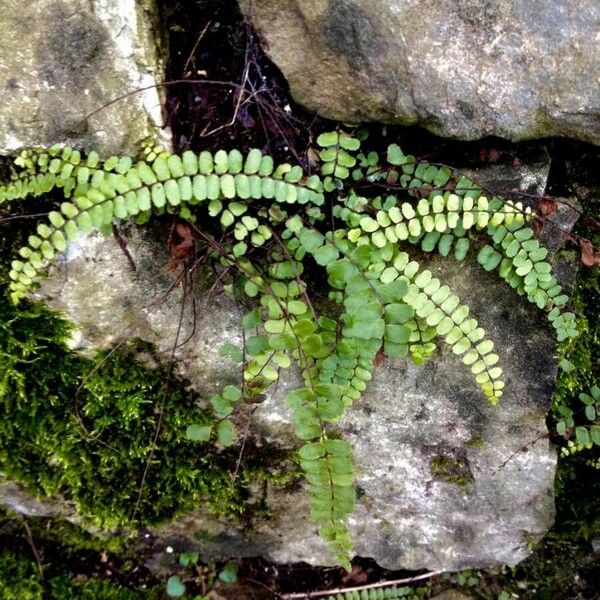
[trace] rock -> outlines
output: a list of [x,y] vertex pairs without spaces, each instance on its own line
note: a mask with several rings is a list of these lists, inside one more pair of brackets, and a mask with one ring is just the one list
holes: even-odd
[[73,508],[68,506],[63,500],[59,499],[50,500],[37,498],[25,490],[19,485],[14,482],[0,479],[0,505],[20,514],[33,517],[50,517],[75,518]]
[[[460,174],[465,176],[482,186],[485,190],[489,190],[490,194],[508,198],[518,201],[526,202],[533,196],[540,196],[544,195],[548,182],[551,164],[551,158],[546,148],[542,146],[530,151],[531,155],[525,164],[512,165],[508,164],[491,164],[475,169],[459,169]],[[561,246],[563,240],[559,235],[555,241]],[[574,223],[569,223],[569,230]]]
[[[358,506],[349,523],[357,554],[372,557],[385,568],[456,570],[517,563],[528,555],[532,540],[538,540],[550,527],[554,517],[553,484],[556,456],[547,439],[544,415],[550,404],[556,370],[553,336],[545,316],[492,274],[484,272],[475,262],[426,257],[423,261],[469,305],[497,347],[507,387],[501,402],[494,407],[485,400],[467,367],[445,346],[421,368],[405,360],[383,360],[368,388],[340,423],[341,431],[355,448]],[[82,351],[109,346],[124,338],[139,337],[155,344],[164,357],[175,356],[176,370],[207,399],[226,384],[239,380],[239,369],[216,352],[224,342],[241,343],[240,308],[220,290],[211,286],[215,276],[203,271],[195,274],[196,288],[183,291],[169,271],[165,232],[157,228],[129,228],[122,231],[135,271],[116,240],[93,235],[73,245],[43,283],[37,295],[81,326],[73,345]],[[258,498],[265,493],[272,517],[242,524],[224,521],[200,509],[157,530],[158,546],[200,552],[204,559],[261,555],[277,562],[331,563],[331,558],[310,521],[307,492],[295,481],[284,487],[271,484],[255,491]],[[250,430],[256,444],[274,443],[287,450],[297,446],[283,398],[287,391],[298,385],[298,375],[288,371],[264,403],[253,409]]]
[[139,143],[162,126],[160,93],[154,88],[134,94],[105,107],[111,101],[138,88],[151,85],[163,78],[164,62],[164,49],[158,35],[158,11],[154,0],[92,0],[86,3],[73,3],[62,0],[42,0],[24,3],[17,0],[3,0],[0,15],[0,88],[3,100],[0,106],[0,153],[9,153],[24,147],[68,143],[87,150],[95,149],[105,154],[139,151]]
[[[404,361],[383,361],[367,391],[347,415],[340,427],[355,449],[359,503],[350,523],[358,554],[375,558],[382,566],[394,569],[457,569],[517,563],[529,553],[527,540],[540,538],[552,524],[554,511],[552,493],[556,457],[545,436],[544,414],[549,405],[555,373],[554,343],[543,316],[494,277],[474,265],[434,258],[429,267],[449,284],[470,306],[497,345],[506,375],[507,391],[498,407],[487,404],[468,371],[446,347],[423,368]],[[223,342],[240,342],[239,313],[228,297],[217,291],[197,298],[195,322],[188,302],[180,336],[176,338],[182,295],[179,289],[164,297],[172,282],[167,270],[168,257],[150,231],[133,230],[123,233],[137,268],[134,274],[116,241],[93,236],[77,245],[40,290],[50,305],[65,311],[81,328],[80,348],[105,347],[124,337],[141,337],[152,342],[168,357],[174,344],[188,342],[175,351],[178,369],[206,398],[237,378],[237,369],[218,356],[216,350]],[[331,559],[308,517],[307,495],[301,489],[269,487],[267,497],[272,517],[247,527],[218,519],[201,510],[164,527],[157,535],[175,548],[192,546],[205,557],[263,555],[278,562],[306,561],[327,564]],[[253,413],[251,430],[258,438],[290,448],[295,444],[283,396],[298,380],[287,375],[273,395]],[[442,471],[434,466],[438,457],[444,458]],[[524,447],[539,438],[531,448]]]
[[442,0],[435,2],[420,0],[238,0],[243,12],[253,23],[265,41],[264,47],[289,82],[293,97],[305,107],[338,121],[378,121],[423,126],[437,135],[469,140],[494,135],[514,140],[560,135],[600,144],[600,47],[598,36],[600,24],[600,4],[595,0],[495,0]]
[[463,591],[456,589],[450,589],[435,595],[431,597],[431,600],[474,600],[474,597],[470,595],[466,595]]

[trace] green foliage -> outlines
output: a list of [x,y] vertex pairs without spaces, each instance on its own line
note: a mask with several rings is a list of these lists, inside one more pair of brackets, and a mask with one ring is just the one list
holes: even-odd
[[124,587],[115,582],[105,580],[82,578],[76,580],[66,575],[52,577],[47,583],[45,588],[40,581],[35,562],[24,557],[5,550],[0,553],[0,596],[5,600],[70,600],[74,598],[81,600],[138,600],[142,598],[158,598],[153,592],[142,594]]
[[[600,447],[600,426],[596,424],[600,410],[600,388],[594,385],[590,390],[590,394],[583,392],[579,393],[578,397],[582,405],[581,405],[574,411],[570,406],[562,405],[556,409],[561,418],[557,422],[556,427],[557,433],[563,437],[568,429],[574,429],[575,437],[575,442],[567,448],[562,449],[568,453],[572,453],[580,450],[584,448],[589,448],[594,444]],[[580,425],[575,425],[575,413],[581,413],[583,411],[583,418],[588,423]]]
[[401,587],[393,586],[381,587],[371,589],[365,588],[354,591],[338,593],[327,597],[327,600],[383,600],[401,598],[414,598],[414,589],[406,586]]
[[[368,385],[379,351],[391,358],[409,357],[420,365],[437,349],[433,339],[440,337],[472,372],[485,397],[495,404],[502,396],[504,385],[495,346],[451,289],[414,261],[406,250],[410,244],[463,261],[473,243],[485,237],[489,242],[479,249],[478,262],[488,271],[496,270],[516,291],[547,312],[560,341],[576,337],[575,316],[564,309],[568,300],[551,273],[546,251],[534,237],[529,207],[490,197],[467,178],[455,178],[450,169],[416,161],[392,143],[384,163],[375,152],[360,153],[360,140],[340,130],[319,135],[321,175],[306,176],[298,165],[278,164],[254,148],[244,156],[238,150],[173,155],[153,148],[146,152],[146,159],[135,163],[126,157],[112,157],[103,162],[93,153],[84,161],[75,150],[55,148],[22,153],[13,180],[0,189],[0,203],[61,188],[67,200],[52,210],[10,266],[11,301],[18,303],[68,242],[94,230],[109,231],[114,220],[148,221],[149,215],[170,213],[192,222],[209,222],[223,231],[219,244],[208,244],[215,261],[235,275],[227,289],[251,308],[242,320],[246,336],[242,349],[228,344],[218,351],[225,358],[244,365],[241,383],[227,386],[211,399],[212,414],[187,423],[173,422],[173,428],[182,427],[190,442],[215,442],[224,448],[236,442],[235,416],[244,405],[262,401],[267,390],[294,361],[302,372],[304,386],[286,395],[297,437],[303,441],[297,459],[308,481],[313,518],[338,560],[348,568],[352,545],[345,523],[354,506],[352,447],[336,433],[335,425]],[[327,278],[332,306],[316,313],[307,281],[317,273]],[[380,181],[401,192],[395,195],[362,197],[361,185]]]
[[464,458],[452,457],[442,455],[438,455],[431,458],[430,462],[430,466],[433,477],[436,479],[449,482],[464,488],[473,483],[473,476],[468,466],[467,462]]
[[[598,377],[597,366],[600,359],[600,321],[597,307],[600,300],[600,267],[596,267],[584,270],[580,275],[572,300],[578,311],[576,326],[580,336],[576,339],[565,339],[559,346],[559,363],[560,369],[553,401],[552,416],[555,426],[555,430],[562,443],[561,452],[562,456],[569,456],[584,450],[592,462],[600,456],[600,419],[598,413],[600,409],[600,381]],[[592,229],[588,231],[584,229],[581,233],[589,238],[596,244],[600,243],[600,235]]]
[[228,562],[220,571],[218,575],[218,579],[223,583],[228,584],[232,584],[238,581],[237,571],[237,565],[233,562]]
[[175,575],[169,577],[167,581],[166,590],[167,596],[177,598],[184,595],[186,591],[186,587],[179,576]]
[[[268,469],[260,463],[243,464],[234,485],[228,475],[236,460],[236,453],[218,455],[207,445],[200,451],[194,442],[185,439],[185,430],[195,422],[206,424],[213,416],[196,408],[194,395],[175,382],[171,383],[165,396],[166,371],[150,369],[132,359],[130,347],[89,360],[73,355],[63,344],[70,326],[51,312],[38,304],[15,309],[3,295],[0,299],[0,409],[4,415],[0,422],[0,471],[44,496],[62,495],[73,502],[82,515],[109,528],[132,521],[158,522],[195,507],[202,499],[218,513],[231,516],[243,514],[248,483],[267,476]],[[138,505],[137,515],[132,514],[151,447],[163,395],[165,399],[160,436]]]
[[[128,589],[110,581],[95,579],[85,579],[82,581],[75,581],[65,576],[52,579],[50,583],[50,598],[53,600],[69,600],[75,598],[79,600],[137,600],[148,597],[148,595]],[[157,597],[153,592],[151,596]]]
[[[86,576],[84,572],[92,572],[96,566],[101,552],[110,552],[111,559],[119,564],[121,577],[136,571],[135,563],[125,555],[125,546],[133,543],[117,536],[105,537],[96,537],[69,523],[55,519],[18,517],[5,510],[0,510],[0,598],[10,600],[69,600],[75,598],[85,600],[137,600],[143,597],[152,600],[162,597],[156,588],[139,592],[109,579],[97,579]],[[32,552],[32,539],[41,562],[37,564]],[[77,576],[73,572],[76,568]],[[40,572],[41,565],[43,576]]]
[[43,588],[38,580],[39,576],[36,570],[35,562],[4,550],[0,554],[0,596],[5,600],[42,600],[43,596]]

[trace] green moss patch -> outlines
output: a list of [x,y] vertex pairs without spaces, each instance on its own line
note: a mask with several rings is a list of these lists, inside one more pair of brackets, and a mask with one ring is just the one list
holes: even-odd
[[[243,461],[234,483],[230,475],[237,460],[237,450],[218,451],[211,445],[192,442],[185,437],[186,427],[194,423],[208,423],[211,416],[197,407],[197,398],[161,369],[153,370],[133,359],[134,345],[124,346],[116,352],[99,354],[95,360],[84,359],[69,351],[64,344],[70,326],[41,305],[32,305],[16,310],[2,297],[0,301],[0,410],[3,414],[0,424],[0,472],[42,496],[63,496],[74,503],[80,514],[105,527],[112,527],[133,522],[158,523],[206,502],[216,513],[228,516],[244,515],[249,483],[269,476],[268,465],[258,456],[253,457],[252,464]],[[159,433],[153,453],[152,448],[158,427]]]
[[151,600],[163,597],[162,591],[163,587],[140,563],[142,548],[139,542],[116,536],[106,537],[92,535],[69,523],[56,519],[37,518],[27,519],[0,508],[0,597],[4,600],[71,600],[136,600],[141,597]]
[[[69,350],[66,344],[71,332],[71,325],[56,313],[39,304],[24,303],[15,309],[6,296],[8,261],[2,260],[0,270],[0,473],[5,477],[17,481],[39,496],[60,496],[72,502],[83,517],[94,524],[109,528],[137,523],[156,524],[204,504],[220,515],[239,518],[266,507],[254,499],[250,508],[250,483],[272,478],[271,465],[284,463],[280,452],[252,452],[250,443],[233,480],[239,453],[237,447],[224,450],[207,443],[200,444],[187,439],[185,433],[189,425],[209,422],[215,416],[197,407],[199,399],[165,369],[152,369],[133,358],[140,350],[153,351],[133,342],[114,351],[99,354],[93,359],[86,359]],[[6,256],[23,240],[22,228],[10,223],[0,226],[0,256]]]
[[430,467],[433,477],[438,480],[452,483],[463,488],[469,485],[473,482],[473,476],[470,469],[468,461],[465,457],[461,457],[447,456],[439,454],[430,459]]

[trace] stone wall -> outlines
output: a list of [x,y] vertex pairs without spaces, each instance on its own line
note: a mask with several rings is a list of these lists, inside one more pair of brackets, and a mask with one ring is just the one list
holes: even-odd
[[561,135],[600,144],[600,3],[593,0],[239,0],[241,8],[263,37],[265,49],[287,78],[296,101],[323,116],[340,121],[380,121],[410,125],[420,125],[441,136],[470,140],[493,135],[515,140]]
[[113,153],[137,152],[141,141],[162,127],[161,92],[154,87],[131,95],[108,106],[112,100],[163,79],[165,51],[155,0],[91,0],[87,2],[69,2],[65,0],[35,0],[23,3],[18,0],[3,0],[0,12],[0,89],[2,93],[0,108],[0,154],[12,152],[24,147],[67,143],[83,149],[95,149],[106,155]]

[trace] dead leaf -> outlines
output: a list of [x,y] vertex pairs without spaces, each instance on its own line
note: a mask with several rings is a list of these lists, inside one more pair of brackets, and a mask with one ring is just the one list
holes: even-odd
[[488,154],[488,159],[490,163],[494,163],[499,161],[502,155],[502,151],[496,148],[490,148]]
[[355,585],[367,582],[369,578],[369,573],[362,568],[359,564],[353,564],[350,572],[344,572],[341,579],[341,585],[345,586],[350,585]]
[[169,255],[170,253],[169,270],[172,272],[176,272],[181,263],[191,255],[195,244],[195,239],[191,228],[187,223],[179,222],[172,228],[168,243]]
[[595,251],[593,245],[589,240],[585,239],[580,239],[579,243],[581,250],[581,262],[585,265],[589,267],[595,266],[600,264],[600,253]]
[[503,151],[497,148],[491,147],[493,148],[481,148],[479,152],[479,159],[484,162],[493,163],[497,163],[502,157]]
[[542,197],[538,202],[536,206],[539,213],[546,217],[552,216],[556,212],[557,208],[557,203],[554,199],[547,197]]
[[378,368],[382,363],[385,357],[384,351],[380,350],[376,355],[376,356],[374,360],[374,368]]

